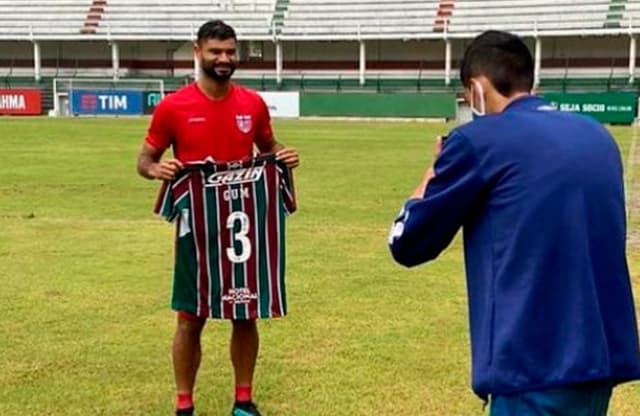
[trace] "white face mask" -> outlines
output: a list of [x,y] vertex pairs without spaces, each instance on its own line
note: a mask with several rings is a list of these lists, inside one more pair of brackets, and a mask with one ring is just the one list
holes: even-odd
[[[470,108],[474,119],[486,115],[486,106],[484,94],[484,90],[481,83],[475,80],[471,79],[470,92]],[[477,108],[476,106],[476,101],[480,102]]]

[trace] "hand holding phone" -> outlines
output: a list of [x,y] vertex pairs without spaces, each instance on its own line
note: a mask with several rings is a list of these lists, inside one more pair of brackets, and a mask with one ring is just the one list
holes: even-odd
[[442,146],[445,140],[447,140],[448,136],[446,135],[436,136],[434,157],[437,159],[439,156],[442,150]]

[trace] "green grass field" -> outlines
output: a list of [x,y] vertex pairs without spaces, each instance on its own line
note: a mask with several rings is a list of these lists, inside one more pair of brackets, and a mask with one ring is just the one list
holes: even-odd
[[[3,152],[0,162],[0,416],[51,415],[171,415],[174,399],[170,349],[175,317],[169,308],[173,245],[171,227],[150,212],[159,183],[140,179],[135,172],[135,161],[148,121],[144,119],[4,119],[0,119],[0,136]],[[274,126],[280,140],[299,149],[302,163],[296,174],[299,211],[289,220],[288,249],[289,318],[261,324],[262,347],[256,375],[256,398],[266,416],[445,415],[482,415],[482,403],[470,391],[469,343],[461,245],[459,239],[436,262],[408,271],[392,263],[386,244],[388,225],[432,158],[432,137],[447,130],[447,126],[415,123],[277,121]],[[204,334],[204,355],[196,393],[199,416],[228,415],[232,400],[232,382],[228,352],[229,324],[212,322]],[[631,384],[616,390],[610,415],[637,415],[640,408],[640,384]],[[636,296],[640,295],[640,245],[628,246]],[[633,133],[628,127],[613,129],[627,162]],[[640,165],[634,171],[632,199],[640,193]],[[640,207],[631,216],[631,231],[640,231]]]

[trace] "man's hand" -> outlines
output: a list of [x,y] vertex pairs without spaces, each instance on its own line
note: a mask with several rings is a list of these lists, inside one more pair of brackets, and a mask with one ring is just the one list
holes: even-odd
[[[430,180],[435,176],[435,172],[433,167],[429,167],[424,174],[422,179],[420,183],[409,198],[414,199],[423,199],[426,188]],[[435,138],[434,151],[434,156],[436,160],[438,158],[442,150],[443,142],[446,136],[439,136]]]
[[284,148],[276,151],[276,156],[277,160],[282,161],[288,168],[293,169],[299,165],[299,157],[298,153],[295,149],[291,148]]
[[166,180],[170,180],[174,179],[177,173],[183,168],[183,164],[179,160],[175,159],[169,159],[154,163],[152,163],[149,167],[148,173],[154,178],[157,179]]
[[435,140],[434,149],[434,160],[438,158],[442,150],[443,143],[447,136],[437,136]]
[[154,179],[169,180],[174,179],[177,172],[183,168],[183,164],[178,159],[173,159],[161,160],[164,150],[157,149],[145,142],[142,146],[137,163],[137,170],[140,175],[148,179]]
[[423,199],[426,188],[429,182],[435,175],[434,169],[431,166],[424,174],[422,179],[420,183],[414,191],[410,198],[411,199]]

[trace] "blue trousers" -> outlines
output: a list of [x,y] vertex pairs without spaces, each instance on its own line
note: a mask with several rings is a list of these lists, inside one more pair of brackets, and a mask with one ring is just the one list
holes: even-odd
[[573,386],[539,391],[526,392],[509,396],[497,395],[491,396],[490,405],[490,416],[606,416],[613,387],[613,383],[609,381],[603,381]]

